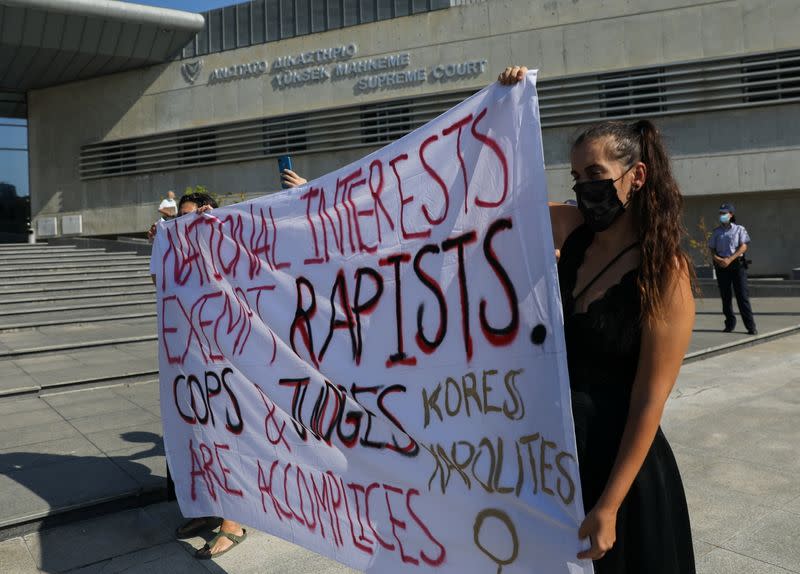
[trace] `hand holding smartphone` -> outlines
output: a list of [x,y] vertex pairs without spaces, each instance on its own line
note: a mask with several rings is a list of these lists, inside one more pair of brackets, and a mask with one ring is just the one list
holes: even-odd
[[291,156],[287,155],[283,155],[278,157],[279,176],[281,180],[281,188],[286,189],[292,186],[286,182],[284,178],[284,171],[287,170],[293,171],[292,162]]

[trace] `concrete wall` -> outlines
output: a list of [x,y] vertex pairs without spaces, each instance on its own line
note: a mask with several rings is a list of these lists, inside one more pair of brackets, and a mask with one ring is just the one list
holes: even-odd
[[[412,95],[481,87],[492,81],[500,70],[513,61],[540,68],[542,78],[617,70],[631,67],[799,48],[800,4],[797,0],[603,0],[488,0],[428,13],[204,56],[202,73],[192,86],[182,76],[179,62],[29,93],[29,133],[32,215],[83,213],[85,235],[141,232],[154,220],[156,205],[166,190],[201,184],[218,193],[261,194],[277,188],[277,169],[273,159],[85,181],[80,180],[78,165],[81,144],[234,121],[378,101]],[[661,124],[676,157],[675,170],[686,194],[692,196],[750,193],[783,194],[795,189],[800,178],[800,130],[793,130],[800,119],[800,104],[791,104],[747,110],[662,118]],[[432,83],[367,94],[354,94],[352,80],[279,90],[271,86],[272,75],[207,85],[208,69],[261,60],[272,62],[280,56],[352,43],[358,44],[358,59],[408,51],[412,69],[468,60],[487,60],[486,72],[476,77],[444,84]],[[571,185],[565,165],[569,139],[575,129],[547,129],[544,134],[552,197],[566,199]],[[371,150],[367,148],[338,153],[294,155],[297,170],[312,177],[348,163]],[[775,273],[792,259],[788,254],[774,259]]]

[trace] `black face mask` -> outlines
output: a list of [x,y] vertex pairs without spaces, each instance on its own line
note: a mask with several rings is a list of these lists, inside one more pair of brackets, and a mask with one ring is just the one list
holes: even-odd
[[624,211],[625,207],[619,199],[614,182],[618,180],[608,179],[604,180],[593,180],[575,183],[573,189],[577,197],[577,205],[590,229],[596,233],[601,232],[609,228],[613,223]]

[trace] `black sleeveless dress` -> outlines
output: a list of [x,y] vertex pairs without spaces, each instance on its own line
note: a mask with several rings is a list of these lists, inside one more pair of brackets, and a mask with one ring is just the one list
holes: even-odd
[[[604,489],[617,455],[627,418],[631,391],[638,364],[641,334],[640,301],[636,283],[638,268],[628,272],[617,285],[612,286],[599,300],[592,302],[585,313],[575,313],[573,296],[577,271],[593,238],[593,232],[584,224],[572,233],[562,248],[558,268],[565,324],[565,333],[575,427],[584,505],[587,513],[595,506]],[[659,428],[641,469],[618,512],[615,545],[601,560],[594,562],[596,574],[695,574],[695,566],[687,504],[677,465],[668,442]]]

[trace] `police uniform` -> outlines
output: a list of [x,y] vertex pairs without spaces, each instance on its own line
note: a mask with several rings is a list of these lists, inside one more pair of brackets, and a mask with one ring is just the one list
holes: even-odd
[[[751,335],[757,333],[748,293],[747,274],[744,262],[744,256],[740,256],[727,267],[723,268],[715,264],[717,280],[722,301],[723,313],[725,317],[725,331],[731,331],[735,328],[736,320],[732,306],[732,294],[735,294],[739,311],[746,328]],[[709,248],[717,255],[724,258],[731,257],[741,245],[750,243],[750,237],[744,226],[731,222],[719,226],[714,229],[708,243]],[[733,205],[723,204],[720,208],[720,212],[734,213]]]

